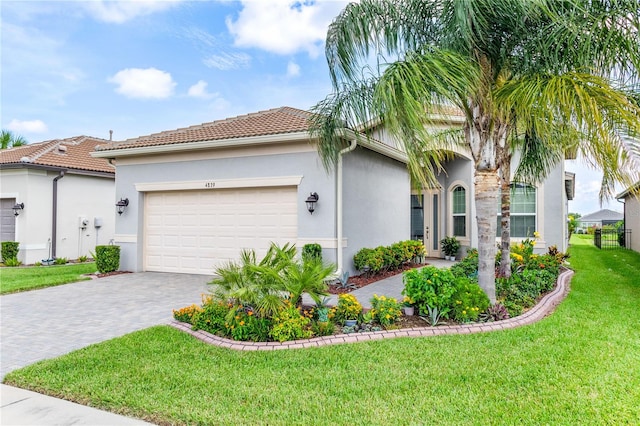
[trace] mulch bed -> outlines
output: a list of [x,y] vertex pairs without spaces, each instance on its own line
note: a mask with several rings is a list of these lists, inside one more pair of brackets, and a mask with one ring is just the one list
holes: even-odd
[[400,274],[407,270],[413,269],[417,267],[422,267],[428,264],[421,264],[409,263],[404,265],[399,269],[388,271],[378,273],[378,274],[369,276],[365,274],[357,276],[350,276],[347,283],[352,284],[352,288],[346,288],[342,287],[339,281],[329,285],[328,293],[338,295],[350,292],[386,278]]

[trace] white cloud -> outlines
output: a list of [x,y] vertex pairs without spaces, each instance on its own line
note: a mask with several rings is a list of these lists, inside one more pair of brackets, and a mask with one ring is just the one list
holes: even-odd
[[216,93],[211,93],[207,92],[208,83],[202,80],[200,80],[195,84],[188,89],[188,96],[205,99],[210,99],[219,95]]
[[155,1],[139,0],[107,1],[101,0],[97,1],[82,2],[82,4],[87,12],[96,19],[104,22],[120,24],[135,18],[170,9],[181,2],[178,0],[165,0]]
[[298,77],[300,74],[300,66],[294,62],[290,60],[287,66],[287,76],[290,77]]
[[312,57],[318,57],[325,39],[328,26],[332,20],[344,6],[347,2],[325,1],[301,1],[279,0],[260,1],[242,0],[243,7],[236,18],[228,17],[226,21],[227,28],[234,37],[236,46],[243,47],[253,47],[280,54],[291,54],[301,51],[306,51]]
[[130,98],[142,98],[161,99],[170,97],[173,93],[174,88],[176,84],[173,80],[171,74],[154,68],[141,69],[135,68],[128,68],[120,71],[108,79],[109,82],[117,84],[116,92]]
[[247,68],[250,64],[251,60],[251,56],[245,53],[229,50],[227,46],[216,37],[205,31],[196,27],[189,27],[182,30],[181,35],[193,42],[195,46],[202,54],[204,58],[203,62],[207,67],[222,70],[229,70]]
[[242,53],[229,53],[223,52],[219,54],[213,54],[204,59],[203,62],[207,67],[214,68],[221,70],[228,70],[246,68],[250,64],[251,58],[249,55]]
[[48,131],[46,124],[41,120],[20,120],[14,119],[6,126],[7,129],[15,132],[26,133],[44,133]]

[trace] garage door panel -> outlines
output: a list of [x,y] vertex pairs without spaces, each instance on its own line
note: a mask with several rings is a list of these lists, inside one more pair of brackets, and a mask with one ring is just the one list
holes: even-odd
[[263,257],[272,241],[281,244],[297,240],[297,187],[284,187],[280,188],[250,188],[219,190],[147,193],[145,205],[145,270],[155,271],[212,274],[216,268],[231,260],[237,260],[243,248],[256,250],[258,258]]

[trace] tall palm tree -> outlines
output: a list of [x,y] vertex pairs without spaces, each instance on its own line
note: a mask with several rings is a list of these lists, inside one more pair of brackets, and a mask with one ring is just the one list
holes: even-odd
[[465,123],[457,138],[470,152],[474,161],[474,181],[478,231],[479,283],[493,303],[495,299],[494,263],[496,227],[495,213],[499,200],[499,174],[502,163],[511,158],[511,141],[521,141],[555,154],[571,147],[604,170],[602,195],[613,195],[615,181],[630,182],[636,178],[627,167],[627,157],[620,139],[621,130],[635,136],[640,133],[640,109],[625,88],[637,83],[640,66],[640,4],[635,0],[496,0],[474,1],[452,0],[363,0],[358,4],[349,4],[335,19],[327,32],[326,51],[334,92],[312,109],[316,113],[312,127],[319,141],[319,152],[327,168],[335,163],[343,144],[337,136],[344,126],[355,128],[363,123],[382,120],[386,128],[407,153],[409,169],[414,179],[426,186],[433,183],[435,173],[428,164],[441,165],[442,156],[433,150],[456,139],[450,134],[442,135],[428,131],[432,115],[443,105],[455,106],[464,113]]
[[0,133],[0,149],[4,149],[12,147],[16,147],[25,145],[29,142],[22,136],[13,134],[11,131],[2,129]]

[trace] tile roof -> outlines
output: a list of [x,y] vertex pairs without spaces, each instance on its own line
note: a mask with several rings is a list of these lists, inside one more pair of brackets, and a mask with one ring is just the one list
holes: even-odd
[[31,164],[64,168],[71,170],[95,171],[100,172],[115,173],[115,167],[105,159],[91,157],[90,153],[94,151],[98,146],[112,144],[107,140],[85,136],[78,136],[65,139],[58,139],[24,145],[24,146],[0,150],[0,165],[17,164]]
[[302,132],[309,130],[309,119],[312,115],[310,112],[289,107],[281,107],[272,109],[178,129],[165,131],[135,138],[100,147],[100,151],[140,147],[176,144],[203,141],[223,140],[257,136]]

